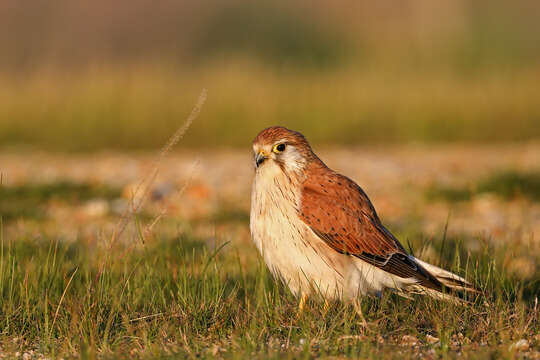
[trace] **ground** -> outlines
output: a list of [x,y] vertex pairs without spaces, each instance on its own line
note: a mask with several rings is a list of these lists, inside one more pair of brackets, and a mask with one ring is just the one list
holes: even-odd
[[0,261],[0,357],[211,357],[230,358],[333,357],[414,358],[465,357],[540,358],[540,318],[537,300],[540,288],[540,143],[524,143],[511,145],[406,145],[314,149],[327,165],[357,181],[370,196],[384,223],[416,256],[455,271],[474,282],[482,291],[467,307],[419,297],[404,299],[392,294],[362,299],[360,315],[351,304],[332,303],[327,311],[319,299],[312,299],[301,314],[297,314],[297,299],[271,278],[249,238],[249,197],[253,166],[249,145],[243,150],[187,150],[175,152],[160,160],[152,153],[99,153],[71,155],[33,152],[1,152],[0,213],[2,217]]

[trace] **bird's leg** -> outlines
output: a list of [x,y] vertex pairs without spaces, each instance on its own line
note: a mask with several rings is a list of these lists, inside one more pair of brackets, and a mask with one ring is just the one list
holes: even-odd
[[353,305],[356,313],[360,316],[361,320],[361,325],[366,328],[368,327],[368,324],[365,319],[361,308],[361,301],[358,299],[354,299],[353,301]]
[[325,299],[324,301],[323,310],[323,314],[322,312],[323,318],[328,313],[329,307],[329,303],[327,299]]

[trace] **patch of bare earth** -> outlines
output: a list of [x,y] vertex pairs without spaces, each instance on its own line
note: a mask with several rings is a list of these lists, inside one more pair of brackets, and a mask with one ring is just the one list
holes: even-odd
[[[537,240],[540,232],[540,204],[523,197],[508,200],[489,193],[471,197],[470,201],[455,203],[426,200],[425,191],[429,186],[465,186],[498,171],[512,170],[526,172],[533,170],[540,171],[540,144],[522,144],[524,145],[477,146],[395,147],[314,149],[328,166],[350,177],[360,184],[368,194],[385,222],[397,222],[412,215],[419,219],[422,228],[427,234],[440,231],[450,216],[449,232],[489,235],[494,241],[504,241],[505,237],[518,235],[524,241]],[[247,147],[242,151],[220,150],[184,151],[171,154],[162,161],[158,176],[151,189],[151,196],[144,210],[150,213],[162,212],[165,207],[167,217],[179,217],[185,219],[209,219],[223,208],[232,206],[238,211],[248,212],[253,165],[250,151]],[[84,155],[64,155],[41,153],[1,153],[0,158],[0,169],[3,185],[7,187],[28,183],[52,183],[58,181],[69,181],[80,183],[105,184],[123,189],[123,197],[117,201],[105,201],[99,198],[78,205],[76,209],[55,208],[55,204],[50,205],[51,219],[89,227],[97,219],[120,211],[124,205],[122,199],[129,203],[139,183],[153,167],[155,158],[154,154],[135,154],[103,153]]]

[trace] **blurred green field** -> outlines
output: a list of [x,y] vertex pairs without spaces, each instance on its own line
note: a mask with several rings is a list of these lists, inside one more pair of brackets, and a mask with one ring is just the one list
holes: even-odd
[[478,194],[487,193],[496,194],[507,199],[512,199],[517,197],[526,198],[536,202],[540,201],[540,173],[536,172],[520,173],[513,171],[506,171],[493,174],[487,178],[482,180],[475,184],[471,184],[467,187],[463,188],[443,187],[439,186],[428,189],[426,193],[427,197],[431,199],[443,199],[449,201],[467,201]]
[[[246,146],[261,128],[279,123],[302,131],[315,142],[330,144],[468,142],[510,142],[540,139],[540,5],[530,0],[509,3],[501,1],[457,2],[449,4],[351,2],[339,5],[331,2],[254,4],[245,1],[217,2],[212,5],[193,2],[167,2],[158,7],[149,7],[143,2],[131,2],[126,12],[122,2],[114,5],[101,1],[75,4],[68,1],[28,3],[10,0],[0,10],[0,44],[4,50],[0,63],[0,146],[65,151],[91,151],[99,149],[146,149],[159,147],[185,117],[203,86],[210,94],[202,114],[181,146]],[[17,34],[17,41],[7,34]]]
[[213,146],[247,146],[259,130],[270,125],[281,124],[301,131],[318,144],[357,144],[423,142],[493,142],[536,140],[540,137],[540,72],[525,71],[518,74],[489,74],[473,78],[455,77],[448,73],[384,73],[382,68],[369,71],[358,69],[342,70],[338,72],[298,74],[285,71],[272,71],[248,64],[236,64],[224,68],[214,66],[208,69],[185,72],[144,67],[131,69],[100,69],[73,77],[51,73],[39,74],[27,81],[5,80],[1,82],[0,113],[0,143],[4,146],[19,146],[60,151],[88,151],[105,148],[120,149],[146,149],[159,147],[186,117],[203,86],[208,89],[209,96],[201,115],[184,140],[182,146],[208,147]]

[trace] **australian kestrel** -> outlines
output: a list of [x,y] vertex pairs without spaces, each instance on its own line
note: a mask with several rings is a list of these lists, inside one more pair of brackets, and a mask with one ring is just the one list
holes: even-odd
[[439,298],[453,299],[453,295],[446,293],[443,288],[466,290],[473,290],[471,284],[461,277],[435,266],[422,261],[409,254],[395,237],[382,224],[372,204],[362,188],[350,179],[331,170],[314,153],[303,134],[282,127],[271,127],[259,132],[253,143],[256,170],[252,190],[250,225],[252,238],[274,276],[284,281],[295,294],[303,297],[317,291],[327,299],[354,299],[360,295],[379,294],[385,289],[392,289],[402,294],[411,293],[423,293]]

